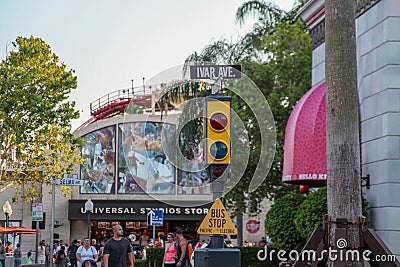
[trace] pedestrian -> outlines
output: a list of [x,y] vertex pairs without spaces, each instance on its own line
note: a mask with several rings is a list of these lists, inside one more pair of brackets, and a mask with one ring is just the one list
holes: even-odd
[[129,262],[129,266],[134,267],[134,256],[132,247],[129,240],[123,237],[123,229],[121,225],[118,224],[113,226],[113,237],[109,239],[106,243],[104,247],[103,255],[104,261],[104,267],[127,267],[127,261]]
[[91,245],[96,248],[97,252],[98,250],[99,252],[100,246],[97,241],[96,239],[92,239],[92,244]]
[[0,239],[0,261],[2,265],[2,267],[5,267],[6,252],[5,247]]
[[90,239],[85,237],[83,245],[78,248],[76,255],[78,262],[78,267],[84,266],[83,263],[88,260],[89,261],[94,262],[94,264],[95,266],[98,258],[98,254],[97,249],[90,245]]
[[9,240],[8,242],[7,240],[5,248],[6,254],[6,256],[12,256],[13,251],[12,248],[12,244]]
[[165,243],[165,251],[163,261],[163,267],[174,267],[176,266],[177,254],[177,245],[175,241],[174,240],[175,237],[173,233],[168,233],[167,237],[167,241]]
[[16,245],[16,249],[14,251],[14,267],[19,267],[21,264],[21,258],[22,256],[21,247],[19,243]]
[[62,249],[58,251],[57,254],[55,261],[56,267],[68,267],[70,263],[69,259],[66,257],[65,253]]
[[178,249],[177,254],[178,260],[176,266],[179,267],[185,267],[187,266],[188,252],[188,243],[186,239],[184,237],[184,233],[182,229],[178,229],[175,233],[178,239],[177,242],[178,242],[177,249]]
[[27,256],[26,260],[27,264],[33,264],[32,253],[30,250],[27,254]]
[[42,240],[39,242],[39,246],[37,251],[38,255],[38,263],[43,263],[41,264],[45,263],[46,259],[46,251],[45,242],[46,241]]
[[104,256],[103,258],[104,252],[104,248],[106,241],[107,243],[107,238],[103,238],[105,239],[101,240],[101,244],[99,252],[100,266],[103,267],[104,267]]
[[70,261],[71,267],[77,267],[77,259],[76,255],[79,245],[78,247],[78,242],[75,238],[70,246],[69,245],[68,252],[68,256]]

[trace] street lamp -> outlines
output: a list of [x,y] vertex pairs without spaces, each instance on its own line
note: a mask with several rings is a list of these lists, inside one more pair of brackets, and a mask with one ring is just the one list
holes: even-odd
[[88,215],[88,237],[90,241],[91,239],[91,226],[90,217],[91,211],[92,213],[94,209],[94,205],[92,201],[90,200],[92,199],[88,199],[85,203],[85,210]]
[[[6,223],[5,227],[8,228],[9,226],[9,218],[12,214],[12,208],[9,202],[10,201],[6,201],[4,205],[3,206],[3,212],[5,213],[6,219]],[[5,242],[9,241],[8,240],[8,234],[6,234],[5,237]]]

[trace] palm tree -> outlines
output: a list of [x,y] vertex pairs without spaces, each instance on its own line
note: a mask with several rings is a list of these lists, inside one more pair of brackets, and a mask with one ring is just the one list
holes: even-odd
[[[233,207],[237,218],[238,234],[238,244],[242,244],[242,235],[243,231],[242,218],[243,211],[258,212],[258,205],[264,197],[275,198],[294,188],[282,185],[281,178],[283,151],[283,137],[287,119],[295,103],[309,88],[311,80],[311,45],[310,38],[303,23],[296,16],[297,7],[289,12],[285,12],[274,6],[261,1],[249,1],[239,7],[236,16],[238,22],[243,21],[250,14],[259,14],[259,19],[251,31],[234,43],[222,38],[205,47],[201,52],[195,52],[188,56],[184,65],[184,71],[192,64],[241,64],[243,73],[249,76],[257,85],[267,99],[274,112],[277,130],[277,153],[268,177],[257,190],[253,191],[249,188],[254,173],[257,168],[261,151],[261,138],[260,127],[250,107],[256,108],[260,106],[259,99],[252,99],[245,102],[232,92],[226,91],[233,99],[233,108],[245,124],[250,147],[251,147],[249,162],[241,180],[235,186],[231,192],[224,197],[227,205]],[[203,84],[196,82],[184,82],[169,90],[164,96],[164,101],[193,98],[209,95],[212,84]],[[181,146],[187,149],[187,157],[190,158],[190,147],[201,139],[202,133],[201,120],[195,120],[182,131]],[[200,104],[196,105],[190,105],[186,107],[192,109],[183,111],[181,117],[182,121],[188,121],[188,116],[201,112]],[[268,152],[270,156],[274,152]],[[286,103],[284,107],[281,103]]]

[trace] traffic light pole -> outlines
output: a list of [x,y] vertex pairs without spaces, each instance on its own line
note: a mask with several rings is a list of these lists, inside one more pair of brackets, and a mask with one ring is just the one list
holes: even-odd
[[[212,199],[214,200],[218,198],[222,198],[223,194],[223,192],[225,181],[215,181],[211,183],[211,189]],[[218,180],[220,180],[219,178]]]
[[222,198],[223,197],[225,182],[229,179],[230,173],[229,164],[222,176],[216,180],[212,181],[210,188],[212,196],[213,201],[218,198]]
[[[211,188],[210,186],[213,201],[214,201],[218,198],[222,199],[224,191],[224,186],[230,175],[230,174],[229,164],[221,177],[211,183]],[[210,244],[207,248],[224,248],[224,240],[223,235],[216,234],[212,234],[211,236],[210,234]]]

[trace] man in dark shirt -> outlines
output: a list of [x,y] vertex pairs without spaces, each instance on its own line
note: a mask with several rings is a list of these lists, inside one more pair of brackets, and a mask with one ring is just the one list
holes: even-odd
[[129,240],[123,237],[123,230],[121,225],[113,225],[113,238],[109,239],[105,244],[103,253],[104,265],[106,267],[127,267],[127,260],[132,267],[134,266],[134,256],[132,247]]
[[187,252],[187,241],[184,237],[183,231],[182,229],[178,229],[175,233],[177,238],[178,238],[177,243],[178,243],[177,250],[178,261],[176,265],[178,267],[183,267],[187,266],[188,253]]

